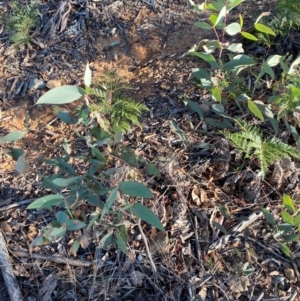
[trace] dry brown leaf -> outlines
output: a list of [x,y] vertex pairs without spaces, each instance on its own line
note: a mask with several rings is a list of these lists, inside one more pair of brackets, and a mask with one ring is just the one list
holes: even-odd
[[145,278],[145,275],[139,271],[133,271],[130,276],[132,284],[135,286],[141,286],[144,278]]
[[38,233],[37,229],[35,225],[30,225],[29,228],[29,230],[26,235],[27,235],[27,236],[29,240],[29,241],[33,241],[36,236]]
[[84,235],[81,235],[79,238],[79,242],[82,248],[85,249],[88,247],[89,243],[88,237]]
[[199,187],[195,186],[194,187],[192,191],[191,195],[193,202],[197,204],[199,206],[204,204],[204,205],[209,203],[206,190],[203,189]]
[[168,248],[169,240],[167,232],[159,232],[156,236],[151,242],[149,247],[151,253],[154,253],[158,251],[166,251],[167,246]]
[[1,229],[5,232],[7,233],[11,233],[13,232],[11,227],[5,220],[1,225]]

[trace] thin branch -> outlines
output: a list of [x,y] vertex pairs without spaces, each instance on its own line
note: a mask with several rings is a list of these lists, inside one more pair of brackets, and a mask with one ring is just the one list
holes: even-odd
[[74,266],[83,267],[90,267],[92,266],[92,262],[78,260],[62,257],[50,256],[38,254],[33,253],[31,254],[27,252],[21,251],[11,251],[12,254],[16,257],[25,257],[43,260],[47,261],[51,261],[53,262],[66,264]]

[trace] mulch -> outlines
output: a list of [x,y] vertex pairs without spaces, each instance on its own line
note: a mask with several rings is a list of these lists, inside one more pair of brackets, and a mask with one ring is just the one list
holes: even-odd
[[[191,30],[193,22],[200,18],[191,10],[189,1],[107,1],[45,2],[39,5],[41,15],[40,24],[34,34],[34,45],[16,50],[10,45],[6,31],[0,33],[0,89],[1,109],[6,117],[0,129],[1,134],[24,125],[23,121],[28,111],[31,119],[32,130],[26,138],[12,146],[25,149],[31,169],[29,173],[20,176],[15,174],[14,168],[1,147],[0,222],[13,263],[14,272],[25,300],[266,300],[299,300],[298,289],[299,285],[297,257],[293,263],[279,252],[268,223],[262,218],[251,220],[246,228],[241,228],[243,221],[267,205],[275,214],[283,192],[290,193],[296,200],[299,194],[298,162],[285,162],[271,170],[263,182],[256,177],[257,167],[253,162],[238,173],[233,172],[242,164],[240,156],[215,129],[200,123],[198,117],[184,106],[184,97],[197,101],[206,96],[190,80],[190,70],[199,65],[199,61],[181,55],[204,36]],[[90,62],[95,73],[100,74],[105,66],[126,71],[134,90],[125,92],[133,99],[144,102],[151,111],[142,118],[142,130],[134,129],[124,139],[143,157],[157,164],[163,176],[150,181],[149,185],[156,197],[147,204],[162,220],[167,230],[165,234],[156,231],[147,225],[143,226],[157,271],[154,273],[139,229],[132,221],[128,221],[129,252],[126,256],[113,247],[98,249],[99,237],[91,238],[87,249],[80,248],[76,257],[70,250],[72,234],[46,246],[32,247],[31,243],[41,230],[52,221],[55,212],[43,210],[26,210],[26,206],[35,199],[49,193],[41,184],[43,175],[54,174],[54,170],[39,160],[41,155],[48,157],[61,155],[62,138],[69,140],[74,154],[79,155],[89,151],[85,145],[74,138],[74,133],[85,129],[62,124],[49,108],[36,108],[35,102],[47,90],[46,85],[50,80],[57,80],[62,84],[81,84],[86,62]],[[225,237],[215,223],[222,225],[229,235],[218,248],[211,247],[221,237]],[[240,8],[246,12],[257,9],[255,1]],[[42,81],[45,87],[29,89],[34,79]],[[208,107],[204,107],[206,116],[217,119],[217,115]],[[8,300],[1,277],[1,300]],[[231,218],[224,218],[220,208],[227,207]],[[180,128],[189,147],[185,147],[176,125]],[[245,262],[251,270],[250,276],[245,274]],[[6,11],[10,7],[4,2],[0,9]],[[280,171],[282,175],[279,181],[275,174]],[[117,49],[112,43],[118,41]],[[292,247],[297,251],[297,243]],[[78,169],[86,167],[77,165]]]

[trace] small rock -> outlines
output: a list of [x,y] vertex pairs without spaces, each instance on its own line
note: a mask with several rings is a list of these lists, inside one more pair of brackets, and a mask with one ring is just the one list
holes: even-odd
[[54,80],[49,80],[46,85],[48,87],[46,88],[52,89],[58,87],[62,86],[61,85],[61,81],[60,80],[52,79]]
[[284,269],[284,273],[287,279],[291,281],[297,280],[295,278],[295,273],[293,269],[292,268],[288,268],[288,267]]
[[29,83],[28,88],[29,89],[31,90],[42,89],[45,87],[45,83],[41,80],[37,78],[32,78]]

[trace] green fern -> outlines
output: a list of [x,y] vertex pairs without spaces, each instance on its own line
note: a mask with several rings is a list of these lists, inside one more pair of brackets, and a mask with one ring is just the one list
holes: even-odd
[[130,130],[130,124],[133,124],[140,127],[140,123],[139,118],[143,112],[144,111],[148,111],[148,109],[144,104],[138,103],[130,99],[124,97],[122,98],[118,98],[113,104],[111,108],[110,116],[112,121],[113,121],[113,127],[115,130],[118,129],[123,132]]
[[126,132],[130,130],[132,124],[140,127],[140,123],[139,119],[144,111],[148,111],[148,108],[144,104],[138,103],[123,95],[121,91],[129,87],[123,83],[121,78],[117,76],[115,72],[104,73],[104,76],[97,86],[89,88],[89,94],[91,97],[95,97],[90,107],[91,111],[100,113],[102,117],[102,121],[105,125],[106,128],[110,128],[112,132],[116,133],[117,131]]
[[262,133],[257,127],[248,125],[245,121],[241,120],[235,119],[236,123],[240,126],[241,132],[232,133],[228,131],[223,132],[226,138],[237,148],[244,153],[246,158],[254,159],[258,159],[260,166],[261,171],[260,172],[261,176],[264,177],[268,170],[269,166],[273,164],[277,160],[279,160],[283,157],[298,157],[298,155],[294,148],[284,143],[278,139],[274,138],[270,139],[263,139]]
[[[295,5],[299,8],[295,9],[294,6],[288,1],[284,1],[275,8],[275,12],[271,16],[262,18],[260,22],[266,25],[270,28],[275,32],[276,36],[286,36],[290,32],[294,30],[300,30],[300,8],[299,4]],[[259,43],[265,45],[269,47],[273,44],[273,39],[270,35],[258,32],[256,34]],[[284,2],[289,3],[284,5]]]
[[27,5],[25,5],[16,0],[15,0],[10,3],[12,9],[10,14],[6,14],[2,15],[6,29],[11,32],[10,41],[17,47],[22,44],[30,44],[31,38],[30,31],[37,25],[38,21],[39,14],[38,7],[38,1],[33,1]]

